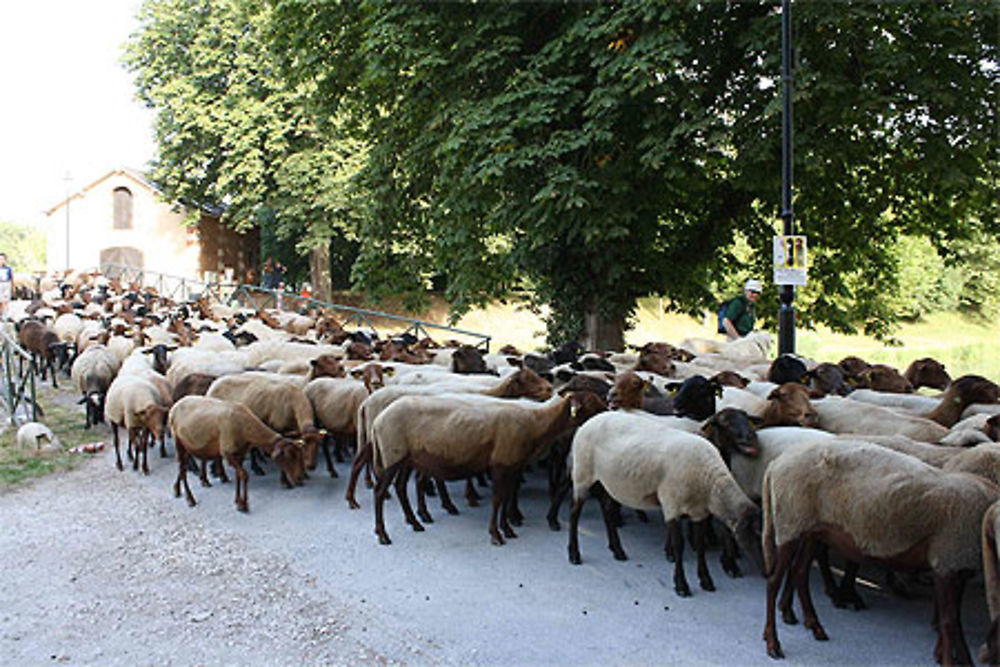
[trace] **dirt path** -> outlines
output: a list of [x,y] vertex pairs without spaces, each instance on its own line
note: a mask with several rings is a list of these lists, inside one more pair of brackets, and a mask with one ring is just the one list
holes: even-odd
[[0,592],[0,654],[6,664],[42,664],[50,661],[108,665],[167,664],[349,664],[393,661],[355,638],[357,616],[308,588],[307,579],[286,557],[259,547],[234,533],[204,526],[196,516],[181,517],[174,506],[167,506],[133,475],[119,473],[100,455],[77,470],[47,478],[0,496],[2,527],[0,554],[6,573]]

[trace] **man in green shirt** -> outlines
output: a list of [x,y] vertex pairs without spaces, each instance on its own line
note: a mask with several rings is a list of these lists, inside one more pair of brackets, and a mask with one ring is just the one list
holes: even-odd
[[745,283],[744,294],[736,297],[730,301],[723,324],[728,340],[733,340],[746,335],[753,330],[756,318],[755,305],[760,296],[762,289],[761,281],[754,279],[750,279]]

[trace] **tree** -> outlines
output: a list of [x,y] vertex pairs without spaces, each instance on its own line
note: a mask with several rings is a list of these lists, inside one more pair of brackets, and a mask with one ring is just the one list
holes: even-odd
[[[342,202],[354,195],[346,183],[364,149],[355,142],[338,142],[334,121],[309,117],[301,103],[308,98],[309,80],[290,87],[277,71],[261,30],[269,24],[270,9],[257,3],[217,0],[146,0],[139,14],[141,27],[128,44],[125,62],[135,74],[139,98],[157,111],[155,126],[158,154],[151,177],[170,199],[223,210],[223,220],[238,228],[266,225],[265,235],[283,263],[299,269],[296,281],[309,265],[296,257],[314,250],[328,255],[330,240],[348,239],[354,225]],[[330,286],[314,279],[316,295],[329,297]]]
[[[695,311],[713,302],[716,287],[742,270],[735,249],[742,238],[749,243],[753,273],[766,277],[780,191],[779,22],[777,2],[708,3],[635,1],[615,3],[326,3],[316,0],[276,1],[272,37],[283,55],[286,77],[318,84],[310,106],[322,114],[345,113],[371,151],[360,177],[373,194],[361,227],[362,247],[354,276],[375,292],[420,291],[433,273],[443,273],[455,313],[520,287],[551,308],[550,339],[554,342],[590,330],[590,344],[616,347],[638,296],[662,292],[674,309]],[[797,215],[816,252],[810,288],[803,293],[806,323],[825,322],[845,331],[861,320],[870,333],[886,336],[894,316],[884,288],[896,282],[890,251],[902,233],[930,236],[938,246],[979,229],[996,230],[997,5],[989,3],[813,3],[796,3],[795,21],[800,60],[796,83]]]

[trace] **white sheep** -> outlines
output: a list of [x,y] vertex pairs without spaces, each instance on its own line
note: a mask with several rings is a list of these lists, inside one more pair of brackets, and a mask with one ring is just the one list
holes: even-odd
[[75,344],[78,336],[83,327],[83,321],[79,316],[74,313],[63,313],[56,318],[52,325],[52,329],[57,335],[60,341]]
[[[142,458],[142,472],[148,475],[147,450],[147,442],[150,436],[153,440],[160,439],[162,445],[165,429],[167,412],[170,406],[169,393],[164,397],[161,389],[148,376],[119,374],[112,383],[107,393],[105,404],[105,416],[111,424],[116,455],[116,466],[119,470],[123,469],[118,431],[119,426],[125,427],[128,438],[129,451],[134,452],[133,469],[138,470],[140,455]],[[166,454],[161,449],[161,455]]]
[[307,362],[321,355],[331,355],[343,360],[345,353],[343,347],[339,345],[319,344],[311,344],[274,340],[265,340],[261,339],[249,345],[244,348],[251,366],[256,366],[271,360],[279,360],[283,362],[303,361]]
[[212,331],[210,332],[201,332],[192,347],[196,349],[214,352],[231,352],[236,350],[236,345],[220,332]]
[[71,368],[71,382],[80,392],[86,408],[85,429],[103,420],[105,397],[120,368],[120,362],[117,356],[105,346],[99,344],[88,347],[77,356]]
[[758,396],[755,393],[742,389],[725,385],[722,389],[722,397],[717,400],[716,405],[716,411],[728,408],[736,408],[742,410],[752,417],[762,417],[768,403],[766,399]]
[[913,439],[926,442],[937,442],[948,433],[948,429],[933,421],[914,415],[907,414],[879,406],[836,396],[829,396],[811,402],[816,411],[820,428],[838,434],[895,435],[904,435]]
[[[669,528],[675,562],[674,587],[679,596],[687,596],[691,593],[683,571],[683,541],[680,530],[680,518],[687,515],[702,533],[705,520],[714,515],[732,530],[740,546],[753,556],[760,551],[754,532],[760,517],[759,509],[738,486],[714,445],[698,435],[662,427],[650,419],[619,412],[609,412],[594,416],[577,430],[572,446],[573,507],[570,516],[569,555],[571,563],[581,563],[578,542],[578,523],[583,504],[595,484],[599,481],[605,493],[622,505],[645,510],[660,509]],[[698,574],[703,590],[715,590],[704,557],[704,537],[698,537]],[[617,559],[625,559],[616,530],[605,511],[605,521],[611,549]]]
[[834,440],[835,435],[822,430],[795,426],[777,426],[757,430],[758,446],[758,453],[756,457],[747,457],[736,451],[729,456],[730,468],[735,479],[746,494],[757,502],[761,498],[764,475],[768,466],[781,456],[800,447],[808,446],[816,442]]
[[106,345],[121,363],[133,353],[137,346],[135,339],[130,336],[126,336],[113,335],[109,339]]
[[62,451],[62,446],[59,440],[53,433],[50,428],[41,423],[35,422],[27,422],[18,429],[16,436],[16,441],[20,449],[30,451],[41,451],[45,452]]
[[850,393],[847,397],[854,400],[889,408],[900,409],[919,415],[927,414],[936,408],[940,402],[940,396],[933,397],[916,394],[910,394],[875,391],[870,389],[858,389]]
[[195,348],[179,348],[172,355],[167,374],[168,381],[175,386],[185,377],[193,373],[201,373],[218,376],[241,372],[245,369],[253,366],[245,349],[234,350],[229,352],[221,352]]
[[868,442],[842,440],[818,443],[790,452],[768,466],[763,487],[764,526],[763,545],[768,576],[767,617],[764,633],[768,654],[774,658],[783,657],[775,626],[775,601],[788,570],[795,572],[805,627],[811,629],[816,640],[828,638],[814,610],[808,588],[809,566],[817,541],[835,544],[852,562],[874,559],[912,569],[930,570],[935,580],[935,608],[938,621],[938,642],[935,655],[948,661],[954,656],[960,664],[972,664],[962,631],[958,608],[965,579],[980,567],[980,527],[985,510],[1000,497],[1000,487],[973,475],[941,471],[912,457]]

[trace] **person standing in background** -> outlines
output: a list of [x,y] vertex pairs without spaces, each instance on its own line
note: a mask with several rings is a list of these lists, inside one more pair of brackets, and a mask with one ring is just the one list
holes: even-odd
[[722,324],[728,340],[734,340],[746,335],[753,330],[756,318],[755,305],[760,296],[762,289],[761,281],[754,279],[749,279],[744,286],[744,293],[730,300]]
[[12,289],[13,275],[12,268],[7,265],[7,255],[4,253],[0,253],[0,318],[9,319],[9,308],[12,295]]

